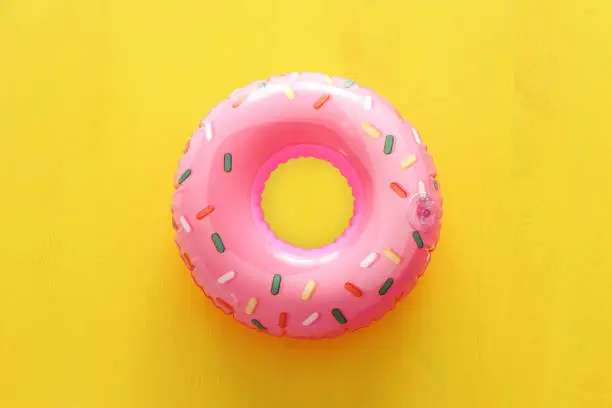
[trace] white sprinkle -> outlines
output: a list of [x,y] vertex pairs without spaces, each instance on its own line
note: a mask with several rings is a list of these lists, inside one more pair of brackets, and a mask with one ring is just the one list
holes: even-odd
[[246,308],[246,312],[248,315],[252,315],[254,313],[256,306],[257,308],[258,300],[255,298],[251,298],[248,303]]
[[319,317],[319,313],[317,312],[315,312],[313,313],[302,322],[303,326],[308,326],[315,322]]
[[187,220],[184,216],[181,216],[180,218],[180,222],[183,227],[184,230],[188,233],[190,233],[192,229],[191,226]]
[[418,190],[421,197],[426,198],[427,194],[425,189],[425,185],[423,181],[418,181]]
[[417,144],[421,144],[421,139],[419,134],[416,129],[412,128],[412,132],[414,136],[415,140]]
[[367,268],[374,264],[378,259],[379,255],[378,253],[374,252],[373,252],[366,256],[359,265],[363,268]]
[[213,137],[212,130],[212,126],[210,122],[206,122],[204,125],[205,130],[205,134],[206,140],[210,142],[211,141]]
[[229,271],[218,278],[217,282],[220,284],[223,284],[233,279],[236,275],[234,271]]
[[368,95],[364,100],[364,108],[366,111],[370,111],[372,108],[373,100],[372,102],[372,97]]

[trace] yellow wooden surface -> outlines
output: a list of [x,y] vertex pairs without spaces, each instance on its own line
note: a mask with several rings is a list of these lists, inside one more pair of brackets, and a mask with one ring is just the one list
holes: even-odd
[[[480,0],[134,1],[4,0],[0,2],[0,175],[3,192],[0,207],[0,407],[147,407],[298,407],[612,407],[612,261],[611,252],[612,164],[612,3],[608,0],[500,1]],[[168,211],[175,167],[185,141],[207,110],[237,87],[269,75],[299,70],[324,72],[353,78],[391,99],[420,130],[436,159],[445,200],[443,237],[427,273],[414,292],[387,318],[364,331],[331,341],[304,342],[266,337],[240,326],[214,308],[191,281],[174,248]]]

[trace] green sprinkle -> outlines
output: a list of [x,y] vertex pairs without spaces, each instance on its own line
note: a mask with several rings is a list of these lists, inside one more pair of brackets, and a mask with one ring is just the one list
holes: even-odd
[[260,323],[257,319],[252,319],[252,323],[260,330],[267,330],[267,328]]
[[218,252],[221,253],[225,252],[225,247],[219,234],[217,233],[213,233],[211,236],[211,238]]
[[192,172],[190,169],[187,169],[180,177],[178,181],[178,184],[182,184],[187,178],[189,178]]
[[348,80],[343,84],[344,88],[348,88],[355,84],[356,83],[352,80]]
[[280,290],[281,278],[282,280],[281,275],[277,274],[275,274],[272,281],[271,291],[272,295],[277,295],[279,292]]
[[331,313],[337,321],[341,324],[345,324],[347,321],[347,320],[340,310],[336,308],[334,308]]
[[393,284],[394,282],[393,278],[388,278],[381,287],[378,292],[381,296],[386,294]]
[[421,236],[419,232],[418,231],[414,231],[412,235],[418,247],[419,248],[423,248],[424,244]]
[[224,168],[225,172],[229,172],[228,173],[232,171],[232,156],[230,153],[226,153],[224,156]]
[[438,191],[439,189],[439,184],[438,180],[434,179],[433,182],[435,190]]
[[391,135],[386,135],[385,139],[383,152],[387,155],[391,154],[393,147],[394,141],[394,137]]
[[264,82],[263,82],[259,84],[259,88],[262,89],[266,87],[266,83]]

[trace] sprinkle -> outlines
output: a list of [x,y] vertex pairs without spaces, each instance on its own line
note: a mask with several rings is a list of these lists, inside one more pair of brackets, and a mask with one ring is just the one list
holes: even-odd
[[373,100],[372,102],[372,97],[368,95],[364,100],[364,108],[366,111],[370,111],[372,108]]
[[196,214],[196,218],[197,220],[201,220],[208,216],[209,215],[214,211],[214,207],[210,206],[208,206]]
[[175,220],[173,216],[172,218],[172,226],[175,231],[178,231],[178,225],[177,225]]
[[349,282],[346,282],[344,286],[345,290],[346,290],[353,295],[358,298],[362,296],[362,291],[356,286]]
[[191,142],[191,140],[190,138],[187,142],[183,152],[185,155],[189,150]]
[[220,284],[224,284],[230,281],[235,278],[236,274],[234,271],[231,271],[227,272],[218,278],[217,282]]
[[227,302],[221,298],[217,297],[219,298],[216,298],[216,303],[219,308],[224,312],[227,314],[229,314],[233,313],[233,309],[231,305]]
[[288,86],[283,86],[285,94],[289,100],[294,100],[295,98],[295,94],[293,90]]
[[423,240],[419,232],[418,231],[414,231],[412,234],[414,240],[418,247],[419,248],[423,248],[424,244]]
[[224,158],[224,171],[229,173],[230,172],[232,171],[232,157],[231,153],[225,153]]
[[266,87],[266,83],[265,82],[261,82],[259,85],[259,88],[262,89]]
[[184,230],[188,233],[190,233],[192,230],[191,226],[187,220],[184,216],[181,216],[179,220]]
[[422,181],[418,181],[418,187],[419,195],[424,198],[426,198],[427,195],[424,182]]
[[344,88],[348,88],[355,84],[355,82],[351,80],[348,80],[343,84]]
[[271,289],[271,293],[272,295],[276,295],[279,293],[280,289],[281,282],[282,278],[281,275],[277,274],[275,274],[272,281]]
[[219,253],[221,253],[225,252],[225,247],[219,234],[217,233],[213,233],[211,236],[212,241],[216,248]]
[[381,136],[381,135],[380,131],[376,129],[376,128],[369,124],[366,123],[361,126],[363,130],[364,131],[371,136],[375,138],[377,138]]
[[316,110],[320,109],[330,98],[330,95],[326,94],[322,96],[314,103],[313,107]]
[[392,153],[393,146],[394,142],[394,137],[391,135],[386,135],[385,140],[384,146],[383,150],[384,154],[388,155]]
[[336,308],[332,310],[332,314],[340,324],[344,324],[348,321],[347,320],[340,310]]
[[309,300],[311,297],[316,287],[316,283],[314,280],[310,280],[305,286],[301,295],[301,299],[305,301]]
[[400,165],[402,169],[406,169],[410,167],[414,164],[416,163],[417,159],[415,155],[410,155],[402,161]]
[[194,268],[194,266],[187,252],[184,252],[183,254],[183,258],[185,263],[189,270],[193,270]]
[[247,96],[248,95],[242,95],[236,100],[232,103],[232,108],[236,108],[238,107],[246,100]]
[[207,122],[204,124],[205,134],[206,140],[210,142],[212,139],[213,138],[212,127],[211,123]]
[[252,323],[260,330],[266,331],[268,329],[260,323],[257,319],[252,319]]
[[413,128],[412,127],[412,132],[414,137],[417,144],[421,144],[422,142],[419,134],[417,130]]
[[378,259],[379,258],[379,254],[375,252],[373,252],[368,255],[361,261],[360,266],[363,268],[367,268],[374,264]]
[[333,80],[332,79],[329,75],[324,75],[324,81],[329,84],[333,84]]
[[251,298],[248,303],[245,312],[250,315],[253,314],[257,306],[258,302],[259,301],[255,298]]
[[407,197],[407,193],[406,192],[398,183],[394,182],[390,184],[390,188],[399,196],[402,198],[406,198]]
[[394,281],[392,278],[388,278],[381,287],[378,292],[381,296],[386,294],[391,287],[393,285]]
[[185,180],[189,178],[192,173],[191,169],[188,169],[179,177],[178,182],[179,185],[183,183]]
[[303,326],[308,326],[315,322],[319,317],[319,313],[318,312],[314,312],[309,316],[302,322]]
[[286,326],[287,322],[287,318],[288,314],[286,312],[282,312],[279,316],[278,325],[281,329],[284,329]]
[[439,189],[439,184],[438,180],[434,179],[433,182],[434,187],[436,190],[437,192]]
[[386,257],[393,262],[397,264],[400,264],[402,261],[401,257],[395,252],[391,249],[385,249],[384,252]]

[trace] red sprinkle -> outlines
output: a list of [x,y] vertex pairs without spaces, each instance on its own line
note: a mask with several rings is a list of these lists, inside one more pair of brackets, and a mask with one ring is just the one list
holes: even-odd
[[328,94],[326,94],[322,96],[313,104],[314,109],[318,110],[319,109],[330,99],[330,95]]
[[407,192],[397,183],[394,182],[390,184],[391,189],[399,196],[402,198],[406,198],[407,196]]
[[187,252],[184,252],[183,254],[184,260],[189,270],[193,270],[194,269],[194,265],[193,265]]
[[224,313],[229,314],[233,313],[233,309],[231,305],[221,298],[216,298],[216,303],[217,305]]
[[286,312],[282,312],[281,314],[280,312],[278,324],[280,328],[284,328],[286,327],[287,319],[287,314]]
[[344,286],[345,290],[346,290],[350,293],[356,297],[361,297],[362,295],[362,291],[356,286],[349,282],[346,282]]
[[203,219],[209,215],[214,211],[214,207],[210,206],[208,206],[205,208],[196,215],[196,219],[198,220],[202,220]]

